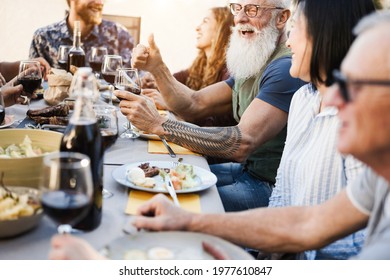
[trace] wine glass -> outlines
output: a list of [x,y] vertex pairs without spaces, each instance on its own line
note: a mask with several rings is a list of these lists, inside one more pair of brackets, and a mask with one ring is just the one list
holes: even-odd
[[58,57],[58,64],[61,69],[66,70],[67,70],[68,59],[68,55],[69,51],[72,47],[71,45],[61,45],[59,46]]
[[[102,146],[104,151],[110,148],[116,141],[118,137],[118,124],[117,111],[115,107],[110,105],[103,105],[95,104],[93,106],[102,138],[103,145]],[[113,193],[109,191],[104,187],[102,192],[103,198],[108,198],[113,196]]]
[[92,69],[94,72],[97,79],[100,79],[101,77],[101,71],[104,58],[108,53],[108,51],[106,47],[92,47],[91,49],[91,53],[89,57],[89,64]]
[[[140,95],[141,91],[141,81],[136,68],[120,68],[117,73],[114,86],[119,90],[128,91],[134,94]],[[119,136],[122,138],[136,138],[140,136],[134,129],[134,127],[129,120],[126,125],[126,130]]]
[[[114,84],[117,70],[118,69],[123,67],[123,61],[121,56],[117,55],[105,55],[104,58],[101,70],[101,74],[102,74],[104,80],[108,83],[112,85]],[[109,102],[112,106],[113,88],[113,87],[109,87],[110,95],[110,100]]]
[[102,136],[103,142],[103,148],[105,152],[108,149],[115,143],[118,136],[118,120],[115,106],[108,105],[104,105],[96,104],[92,106],[96,115],[98,125]]
[[72,232],[72,227],[83,219],[87,215],[88,211],[92,204],[93,185],[89,157],[81,153],[69,152],[59,152],[46,155],[43,160],[43,171],[40,184],[41,196],[41,202],[44,212],[53,220],[58,224],[57,230],[60,234]]
[[5,118],[5,106],[3,96],[1,90],[0,91],[0,126],[1,126]]
[[18,83],[22,85],[23,85],[23,91],[28,94],[24,96],[26,97],[27,104],[30,108],[30,103],[31,97],[36,89],[37,89],[41,86],[42,80],[42,74],[41,65],[38,61],[32,60],[21,60],[19,66]]
[[19,73],[17,78],[18,82],[19,83],[23,85],[23,89],[26,94],[27,92],[27,95],[25,96],[28,106],[30,105],[30,101],[32,94],[33,96],[34,91],[40,87],[42,80],[42,73],[40,63],[37,61],[27,60],[23,60],[20,62],[19,69]]

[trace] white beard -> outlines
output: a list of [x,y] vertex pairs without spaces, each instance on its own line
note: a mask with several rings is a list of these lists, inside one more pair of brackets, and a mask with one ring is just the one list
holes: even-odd
[[[280,34],[277,28],[270,23],[269,25],[260,30],[248,24],[239,24],[234,27],[233,28],[226,55],[227,65],[230,75],[236,79],[246,79],[257,75],[275,50],[277,41]],[[257,34],[253,41],[242,38],[239,33],[243,30],[252,30]]]

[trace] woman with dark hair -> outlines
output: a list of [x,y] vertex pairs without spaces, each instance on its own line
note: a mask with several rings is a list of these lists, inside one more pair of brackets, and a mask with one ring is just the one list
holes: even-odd
[[[332,71],[339,68],[342,61],[354,39],[352,29],[361,18],[375,10],[372,0],[298,0],[296,10],[292,19],[290,34],[287,43],[292,52],[292,64],[290,70],[291,77],[297,77],[309,83],[294,94],[290,107],[286,142],[281,161],[277,174],[275,187],[270,200],[269,207],[297,206],[305,206],[319,204],[334,196],[361,172],[364,167],[362,163],[350,156],[344,156],[337,151],[337,134],[340,123],[336,115],[337,109],[323,106],[322,97],[333,82]],[[323,248],[298,254],[298,258],[313,259],[346,259],[358,254],[364,241],[364,233],[360,231]]]
[[[199,51],[197,56],[190,67],[188,69],[178,72],[173,75],[177,80],[195,91],[210,85],[227,79],[229,76],[226,65],[226,51],[233,24],[233,16],[228,7],[214,7],[209,10],[207,14],[203,19],[201,24],[197,26],[197,42],[196,46]],[[202,126],[229,126],[237,124],[232,114],[229,116],[219,116],[197,121],[196,124]],[[143,94],[154,99],[158,109],[168,109],[160,93],[154,89],[143,89]],[[154,83],[146,82],[147,87],[155,87]]]

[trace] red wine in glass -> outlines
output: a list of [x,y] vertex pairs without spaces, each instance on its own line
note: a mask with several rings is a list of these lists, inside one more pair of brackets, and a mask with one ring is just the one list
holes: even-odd
[[[115,85],[115,87],[117,90],[128,91],[134,94],[139,95],[141,94],[141,89],[138,88],[125,85]],[[117,96],[118,99],[120,100],[124,100],[124,99]]]
[[0,105],[0,124],[1,126],[3,122],[5,117],[5,113],[4,106],[2,105]]
[[95,73],[99,73],[101,71],[102,63],[103,62],[89,61],[89,64],[92,69]]
[[45,213],[52,219],[59,224],[68,224],[73,226],[86,216],[91,205],[90,199],[86,194],[75,191],[69,190],[56,190],[58,191],[47,192],[42,194],[41,201],[42,206]]
[[28,93],[33,94],[36,89],[38,89],[41,84],[42,80],[42,79],[35,76],[34,76],[27,75],[20,78],[18,78],[18,82],[23,85],[23,87],[24,91]]
[[112,146],[116,141],[118,137],[118,133],[111,131],[101,130],[102,139],[103,143],[103,149],[106,150]]
[[114,84],[115,80],[115,72],[113,73],[104,73],[103,71],[102,75],[104,80],[109,83],[112,84]]

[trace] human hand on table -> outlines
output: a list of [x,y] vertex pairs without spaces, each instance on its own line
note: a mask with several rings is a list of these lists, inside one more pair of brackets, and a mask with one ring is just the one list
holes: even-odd
[[121,101],[119,104],[121,112],[125,115],[128,120],[136,127],[141,130],[149,133],[153,133],[159,135],[163,135],[164,131],[162,125],[166,120],[167,118],[160,115],[157,110],[154,104],[153,100],[145,96],[140,95],[136,95],[132,93],[125,91],[116,90],[114,93]]
[[131,63],[133,67],[139,69],[143,70],[148,71],[153,74],[154,70],[158,68],[159,66],[163,65],[163,61],[159,49],[154,40],[154,36],[155,35],[151,34],[148,39],[149,47],[145,46],[146,45],[139,44],[133,49]]
[[187,230],[191,222],[192,218],[194,214],[186,211],[174,205],[166,196],[162,194],[158,194],[137,209],[137,215],[132,222],[134,226],[140,229],[145,229],[157,231],[182,230]]
[[53,237],[51,241],[51,249],[49,253],[49,259],[58,260],[85,260],[90,259],[99,260],[106,258],[100,254],[88,243],[84,240],[80,238],[73,236],[69,234],[58,234]]

